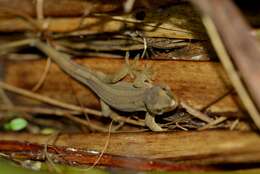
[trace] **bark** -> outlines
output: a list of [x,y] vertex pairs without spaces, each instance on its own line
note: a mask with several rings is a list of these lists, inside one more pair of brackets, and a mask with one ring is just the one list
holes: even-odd
[[[83,19],[79,18],[71,17],[73,18],[56,18],[46,19],[41,23],[46,26],[47,26],[47,30],[50,32],[60,32],[62,33],[67,32],[71,32],[75,30],[79,29],[80,25],[84,25],[85,26],[83,27],[88,29],[83,33],[86,34],[94,34],[108,32],[117,32],[121,29],[122,29],[124,24],[123,22],[100,18],[94,17],[88,17]],[[0,21],[0,32],[12,32],[33,31],[37,31],[39,27],[38,28],[34,25],[25,20],[21,18],[1,18]]]
[[[101,159],[100,164],[104,164],[109,161],[107,155],[111,155],[118,159],[133,160],[138,159],[143,162],[149,160],[174,162],[180,164],[207,165],[212,164],[235,163],[251,163],[260,161],[260,151],[257,145],[260,143],[260,139],[258,135],[252,132],[224,131],[202,131],[200,132],[185,132],[151,133],[119,133],[111,134],[108,147],[105,151],[105,155]],[[14,157],[26,159],[31,158],[35,160],[42,157],[43,153],[43,145],[47,143],[49,145],[48,152],[55,155],[58,160],[71,164],[76,160],[76,165],[84,165],[92,163],[103,149],[108,139],[106,133],[74,134],[61,134],[56,137],[52,136],[21,133],[19,134],[2,133],[0,136],[0,152],[6,154],[12,155]],[[83,156],[77,155],[82,153]],[[123,165],[127,166],[126,164],[117,164]]]
[[[176,164],[172,162],[160,160],[153,160],[142,158],[138,158],[122,156],[106,154],[104,153],[96,165],[96,162],[101,154],[94,153],[90,151],[86,151],[81,149],[71,148],[52,146],[49,145],[46,149],[50,159],[60,164],[81,167],[93,165],[124,168],[141,171],[157,170],[172,171],[204,171],[213,170],[213,167],[188,164]],[[44,151],[44,145],[40,145],[33,143],[28,143],[13,141],[0,141],[0,151],[8,158],[19,160],[26,160],[28,159],[38,161],[46,161],[46,151]]]
[[[43,11],[45,16],[61,17],[66,16],[81,16],[87,13],[105,13],[118,11],[122,11],[125,0],[87,0],[89,1],[81,0],[44,0],[43,7]],[[32,0],[0,0],[0,7],[5,8],[16,10],[18,9],[28,15],[32,16],[36,16],[36,3]],[[154,8],[171,4],[179,2],[184,0],[163,0],[159,1],[155,0],[151,0],[148,4],[141,1],[136,1],[135,8]],[[0,13],[4,11],[0,9]],[[8,16],[7,14],[3,15],[1,16]]]

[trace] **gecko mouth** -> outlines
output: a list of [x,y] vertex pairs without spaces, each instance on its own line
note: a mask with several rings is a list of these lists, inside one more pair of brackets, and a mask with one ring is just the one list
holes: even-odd
[[170,108],[171,106],[171,108],[175,108],[177,104],[175,100],[171,100]]

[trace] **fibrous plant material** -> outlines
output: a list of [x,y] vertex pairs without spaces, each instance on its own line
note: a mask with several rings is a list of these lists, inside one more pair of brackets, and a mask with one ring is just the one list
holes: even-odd
[[[40,32],[56,41],[61,50],[77,55],[83,55],[87,56],[91,55],[104,56],[108,57],[111,52],[121,51],[138,50],[144,49],[148,52],[141,57],[155,57],[158,59],[157,53],[162,56],[168,59],[197,60],[208,60],[211,55],[208,56],[208,49],[210,46],[205,49],[199,42],[208,40],[199,16],[193,8],[187,3],[182,3],[169,6],[161,6],[162,9],[146,8],[140,9],[136,8],[131,12],[126,14],[122,13],[113,14],[103,13],[91,13],[81,16],[68,16],[50,17],[44,14],[44,10],[41,9],[41,16],[46,16],[40,20],[29,13],[25,11],[15,11],[14,8],[6,6],[0,8],[0,14],[8,14],[14,16],[7,18],[0,18],[0,32],[28,32],[33,33]],[[185,48],[194,50],[191,54],[179,55],[188,52]],[[114,57],[123,56],[114,53],[111,55]],[[72,36],[77,42],[70,41]],[[174,55],[173,51],[180,51]],[[79,41],[84,35],[86,37]],[[109,38],[107,33],[111,33]]]
[[[260,62],[258,57],[260,53],[260,48],[258,43],[256,39],[251,35],[249,26],[243,18],[241,14],[233,2],[224,0],[216,1],[198,0],[200,1],[192,1],[203,13],[204,23],[207,29],[212,41],[227,72],[245,107],[249,113],[256,126],[260,129],[260,116],[259,112],[260,104],[260,93],[258,89],[259,84],[260,80],[259,76],[260,72],[259,70]],[[241,78],[238,74],[239,70],[241,74]],[[241,37],[236,37],[239,35]]]
[[[83,16],[84,14],[95,13],[105,13],[123,11],[123,8],[125,0],[87,0],[89,1],[81,0],[44,0],[43,5],[43,12],[47,17],[51,16],[53,17],[76,16]],[[16,10],[18,9],[23,12],[30,16],[36,16],[35,0],[22,0],[24,1],[16,0],[12,0],[10,4],[9,0],[0,0],[0,7],[5,8]],[[161,6],[165,6],[186,1],[184,0],[163,0],[159,1],[155,0],[149,0],[149,4],[142,0],[143,1],[136,1],[134,8],[157,8]],[[11,15],[9,14],[1,15],[6,17]],[[2,12],[0,8],[0,13]]]
[[[18,12],[11,9],[2,9],[2,13],[5,11],[15,16],[15,18],[1,18],[0,32],[35,31],[42,30],[50,32],[66,33],[66,35],[86,35],[98,33],[113,32],[120,32],[129,29],[133,32],[140,31],[144,37],[155,37],[187,39],[207,39],[205,32],[200,19],[198,15],[190,5],[186,4],[180,4],[164,8],[163,11],[157,9],[153,10],[149,10],[135,11],[128,14],[115,15],[103,14],[93,14],[82,17],[70,17],[48,18],[43,19],[38,21],[23,12]],[[138,17],[140,13],[144,14],[142,18]]]

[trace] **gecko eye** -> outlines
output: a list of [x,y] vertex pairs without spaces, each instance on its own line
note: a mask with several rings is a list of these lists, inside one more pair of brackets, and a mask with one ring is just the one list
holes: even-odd
[[161,89],[165,91],[167,95],[171,98],[174,98],[173,94],[170,87],[167,85],[160,85]]
[[162,109],[156,109],[155,113],[158,115],[164,114],[163,113],[164,110]]

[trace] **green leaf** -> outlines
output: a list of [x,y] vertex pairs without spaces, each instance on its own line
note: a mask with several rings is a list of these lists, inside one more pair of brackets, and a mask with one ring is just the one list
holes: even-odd
[[28,124],[28,123],[25,119],[21,118],[17,118],[13,119],[9,122],[5,124],[4,125],[4,129],[6,130],[15,131],[19,131],[25,128]]

